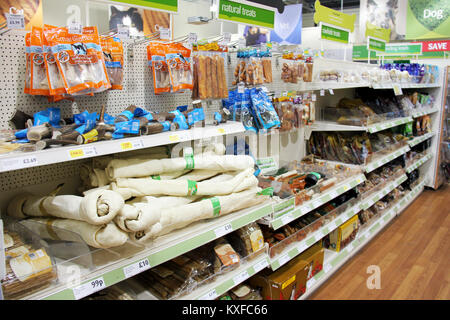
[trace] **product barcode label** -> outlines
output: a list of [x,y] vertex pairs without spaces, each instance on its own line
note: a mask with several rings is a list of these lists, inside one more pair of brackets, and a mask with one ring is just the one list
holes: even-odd
[[239,84],[238,87],[238,93],[242,93],[242,95],[245,91],[245,86],[243,84]]
[[325,95],[325,91],[326,90],[322,89],[320,91],[320,96],[324,96]]
[[118,25],[117,30],[118,28],[117,36],[121,39],[128,39],[130,36],[130,30],[128,26],[122,25]]
[[333,89],[330,88],[329,91],[330,94],[333,95],[334,95],[334,93]]
[[133,264],[123,268],[125,278],[127,278],[131,277],[135,275],[151,268],[150,264],[147,258]]
[[18,29],[20,30],[25,29],[25,25],[24,16],[23,14],[15,14],[5,13],[5,15],[7,19],[7,28],[10,29]]
[[78,300],[87,296],[93,293],[101,290],[107,287],[103,278],[103,277],[100,277],[96,279],[81,285],[72,289],[76,300],[77,299]]
[[68,32],[71,34],[82,34],[82,27],[81,23],[74,21],[73,21],[69,24],[68,28]]
[[211,291],[201,297],[200,300],[214,300],[218,296],[215,289]]
[[312,97],[312,101],[314,102],[318,99],[317,98],[316,94],[312,94],[311,97]]
[[85,148],[74,149],[68,150],[69,158],[72,159],[80,158],[85,157],[93,156],[97,155],[97,153],[95,147],[83,147]]
[[170,28],[164,28],[160,27],[159,29],[160,35],[160,39],[165,40],[169,40],[171,36],[171,33]]
[[188,43],[194,44],[197,43],[197,33],[189,33],[188,38]]
[[268,265],[268,263],[266,259],[263,260],[254,265],[254,267],[253,267],[255,271],[255,273],[257,273],[261,270],[267,267]]
[[214,230],[215,233],[217,238],[229,233],[233,231],[232,225],[231,224],[227,224]]
[[22,157],[10,159],[5,159],[1,161],[1,168],[4,172],[5,171],[20,169],[25,168],[33,166],[38,165],[38,161],[36,156],[25,156],[27,157]]
[[239,284],[249,278],[249,275],[247,271],[244,271],[242,272],[233,278],[233,280],[236,285]]

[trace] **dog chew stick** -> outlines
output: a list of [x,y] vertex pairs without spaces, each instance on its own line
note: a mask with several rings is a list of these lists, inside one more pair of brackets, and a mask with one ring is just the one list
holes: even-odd
[[199,63],[198,64],[198,81],[199,99],[205,99],[207,98],[206,77],[206,71],[207,57],[204,55],[200,55],[198,58]]
[[219,70],[221,77],[221,98],[228,98],[228,91],[227,80],[225,70],[225,61],[223,57],[222,56],[218,56],[219,66]]
[[173,121],[175,118],[175,114],[173,113],[166,112],[163,112],[156,114],[156,120],[159,122],[169,121]]
[[126,108],[123,112],[116,117],[114,121],[116,123],[121,122],[128,121],[132,118],[137,107],[134,105],[130,105],[130,106]]
[[145,127],[146,131],[145,135],[147,135],[159,133],[163,132],[164,128],[164,127],[161,123],[157,122],[151,122]]
[[211,93],[208,98],[218,98],[219,94],[218,95],[219,89],[218,85],[219,83],[218,64],[216,59],[217,55],[213,56],[209,57],[210,63],[210,70],[208,73],[208,80],[211,80],[210,82],[208,81],[208,88],[211,88]]
[[58,139],[63,135],[69,134],[70,133],[78,127],[80,125],[74,124],[63,126],[60,128],[53,128],[53,132],[52,139]]
[[212,73],[213,73],[212,67],[213,65],[212,60],[213,60],[211,56],[206,56],[206,68],[203,80],[205,82],[206,90],[207,90],[206,94],[206,98],[211,98],[213,97],[213,93],[212,82],[213,77]]
[[36,149],[38,150],[42,150],[49,147],[53,145],[65,145],[80,144],[76,141],[70,140],[50,139],[45,139],[36,142]]
[[193,59],[193,83],[192,96],[192,100],[194,100],[198,99],[198,56],[194,56]]
[[49,124],[45,124],[41,125],[32,127],[28,129],[27,135],[27,139],[31,141],[37,141],[42,140],[42,139],[51,137],[52,133],[52,130]]

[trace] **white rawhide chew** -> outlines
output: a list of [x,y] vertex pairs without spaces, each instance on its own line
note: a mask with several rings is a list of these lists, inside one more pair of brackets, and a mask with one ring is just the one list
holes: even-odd
[[[110,162],[106,169],[106,173],[109,179],[112,180],[119,178],[146,177],[153,175],[159,175],[163,173],[168,172],[183,170],[189,167],[185,158],[171,158],[173,159],[150,160],[135,160],[115,159]],[[195,169],[205,169],[225,172],[230,171],[241,171],[254,166],[254,161],[252,157],[244,155],[199,155],[193,157],[194,161],[193,162]]]
[[[211,199],[207,199],[180,206],[165,208],[160,211],[159,221],[151,226],[148,230],[132,233],[130,236],[133,241],[144,242],[151,239],[168,233],[176,229],[179,229],[197,221],[203,220],[225,215],[230,213],[256,205],[268,200],[269,196],[256,194],[262,189],[256,187],[249,190],[224,196],[218,196]],[[220,213],[215,213],[214,202],[217,209],[217,203],[220,203]]]
[[82,221],[95,225],[100,225],[110,223],[118,213],[124,204],[124,200],[118,193],[108,190],[98,189],[89,193],[84,197],[69,195],[63,195],[51,197],[43,197],[26,194],[19,195],[12,199],[8,207],[7,211],[9,215],[17,218],[36,217],[43,217],[48,216],[71,219]]
[[[236,174],[222,174],[223,179],[219,185],[215,179],[211,179],[197,182],[186,180],[155,180],[147,178],[118,178],[116,182],[117,189],[128,189],[132,196],[161,195],[179,196],[202,195],[224,195],[242,191],[258,184],[258,180],[253,174],[253,169],[249,168]],[[196,185],[196,190],[192,190],[192,185]]]
[[20,222],[43,238],[57,240],[80,242],[84,242],[93,247],[98,248],[108,248],[120,246],[126,243],[128,238],[128,234],[117,227],[114,223],[110,223],[103,225],[95,226],[82,221],[78,221],[70,219],[59,219],[31,218]]

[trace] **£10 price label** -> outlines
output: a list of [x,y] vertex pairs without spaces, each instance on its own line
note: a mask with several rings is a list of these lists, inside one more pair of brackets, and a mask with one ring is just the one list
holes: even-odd
[[76,300],[77,299],[78,300],[89,295],[93,293],[101,290],[107,287],[103,278],[103,277],[100,277],[96,279],[81,285],[72,289]]
[[147,258],[133,264],[123,268],[124,274],[126,278],[127,278],[131,277],[135,275],[151,268],[150,264]]
[[216,237],[220,237],[233,231],[233,228],[231,224],[227,224],[214,230]]

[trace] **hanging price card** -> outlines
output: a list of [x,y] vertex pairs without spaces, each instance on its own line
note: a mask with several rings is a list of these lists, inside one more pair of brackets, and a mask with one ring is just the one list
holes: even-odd
[[165,40],[170,40],[171,36],[171,32],[170,28],[162,28],[161,26],[159,30],[160,34],[160,39]]
[[198,38],[196,33],[189,33],[188,38],[188,43],[193,44],[197,43]]
[[82,34],[82,27],[81,23],[75,21],[71,21],[68,27],[68,32],[71,34]]
[[23,13],[16,14],[8,13],[5,14],[7,21],[7,28],[10,29],[17,29],[21,30],[25,29],[25,24],[24,17]]
[[128,39],[130,36],[130,30],[128,26],[122,25],[118,25],[117,30],[118,28],[117,36],[121,39]]

